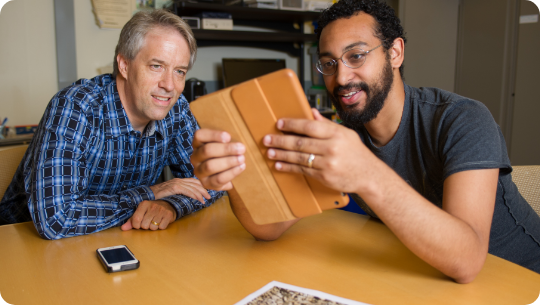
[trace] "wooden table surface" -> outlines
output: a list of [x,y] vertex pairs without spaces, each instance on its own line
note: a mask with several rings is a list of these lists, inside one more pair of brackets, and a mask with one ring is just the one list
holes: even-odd
[[[153,232],[140,230],[122,231],[117,227],[93,234],[54,241],[43,240],[38,235],[32,223],[0,226],[0,293],[5,301],[13,305],[39,304],[234,304],[273,280],[301,287],[318,290],[341,297],[372,304],[530,304],[536,300],[540,292],[540,275],[502,259],[489,255],[483,269],[474,282],[466,285],[457,284],[415,256],[380,222],[365,216],[338,210],[332,210],[304,219],[295,225],[278,240],[271,242],[256,242],[242,227],[232,213],[226,196],[210,207],[173,223],[167,230]],[[126,244],[142,263],[138,270],[107,274],[95,255],[96,248]]]

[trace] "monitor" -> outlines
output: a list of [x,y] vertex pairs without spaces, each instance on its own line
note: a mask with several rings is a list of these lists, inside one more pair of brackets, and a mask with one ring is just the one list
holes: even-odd
[[222,68],[224,87],[229,87],[243,82],[287,67],[285,59],[253,59],[231,58],[222,58]]

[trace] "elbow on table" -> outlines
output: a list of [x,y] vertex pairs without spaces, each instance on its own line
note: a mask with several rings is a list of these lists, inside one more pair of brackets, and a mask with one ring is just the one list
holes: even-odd
[[56,222],[52,225],[48,225],[47,222],[43,222],[40,224],[34,222],[34,225],[37,231],[41,238],[48,240],[55,240],[62,239],[67,237],[76,236],[72,233],[70,234],[68,229],[62,225]]
[[42,238],[46,240],[55,240],[60,239],[66,237],[62,235],[57,233],[52,233],[50,232],[46,233],[42,231],[38,231],[38,233],[40,236]]
[[273,241],[278,239],[283,233],[284,232],[270,231],[266,231],[264,232],[250,232],[251,235],[258,241]]
[[480,272],[484,264],[485,258],[479,262],[465,262],[454,268],[449,276],[453,278],[457,283],[462,284],[467,284],[473,282],[474,280]]

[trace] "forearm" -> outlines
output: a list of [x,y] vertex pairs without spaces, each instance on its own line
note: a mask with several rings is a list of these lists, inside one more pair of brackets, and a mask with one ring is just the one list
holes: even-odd
[[411,251],[428,263],[447,275],[462,283],[470,282],[482,268],[487,255],[489,234],[482,234],[476,231],[463,220],[432,204],[413,189],[391,169],[385,166],[373,175],[369,189],[360,194],[373,210],[381,219]]
[[245,229],[258,240],[269,241],[277,239],[294,224],[301,219],[298,219],[277,223],[263,225],[259,225],[254,222],[242,200],[234,188],[228,191],[231,208],[236,217]]
[[[30,200],[28,204],[31,215],[38,233],[45,239],[58,239],[75,236],[88,234],[100,231],[120,225],[132,215],[138,204],[144,200],[153,200],[154,198],[152,193],[148,187],[143,186],[124,191],[117,195],[101,195],[83,196],[72,194],[61,194],[54,196],[55,200],[52,198],[35,201]],[[76,196],[77,199],[62,202],[58,204],[62,199]],[[41,198],[35,195],[30,198]]]
[[209,206],[215,202],[215,201],[223,196],[224,192],[220,191],[208,190],[208,192],[211,197],[210,199],[204,199],[204,203],[184,195],[175,195],[162,198],[160,199],[169,203],[176,211],[176,220]]

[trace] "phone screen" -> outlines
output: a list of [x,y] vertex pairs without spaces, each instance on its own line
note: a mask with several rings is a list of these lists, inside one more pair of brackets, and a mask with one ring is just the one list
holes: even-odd
[[115,249],[105,250],[101,251],[101,253],[105,259],[109,264],[113,264],[126,261],[135,260],[135,258],[124,248],[117,248]]

